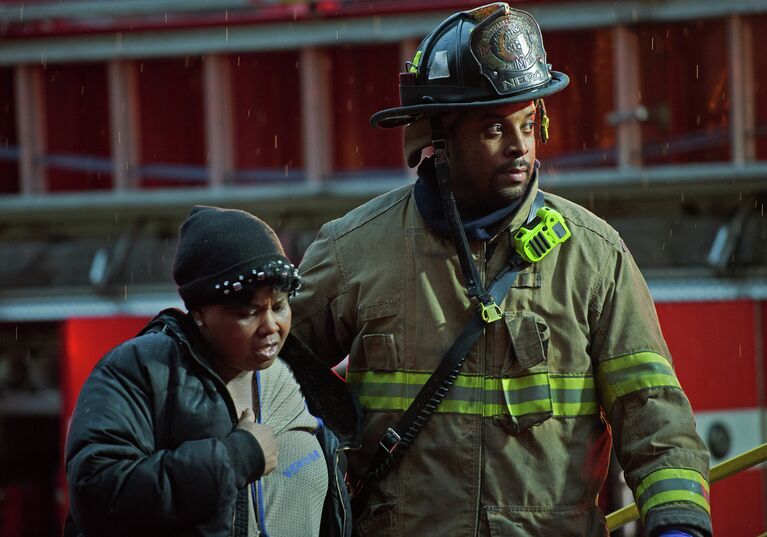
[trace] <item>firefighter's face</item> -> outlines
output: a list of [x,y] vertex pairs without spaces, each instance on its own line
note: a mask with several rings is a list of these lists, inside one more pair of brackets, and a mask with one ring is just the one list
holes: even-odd
[[287,293],[277,290],[270,286],[257,287],[251,300],[248,304],[238,306],[215,304],[203,306],[193,313],[203,336],[216,354],[216,368],[223,378],[232,378],[243,371],[264,370],[274,363],[290,330],[292,315]]
[[536,109],[532,101],[490,108],[482,108],[463,112],[449,130],[448,141],[448,151],[455,197],[462,214],[466,216],[482,216],[507,205],[524,194],[533,174],[536,152],[535,126],[536,122]]

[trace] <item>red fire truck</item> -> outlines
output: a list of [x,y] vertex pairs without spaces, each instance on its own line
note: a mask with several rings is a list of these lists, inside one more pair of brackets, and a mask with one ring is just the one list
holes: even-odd
[[[170,283],[170,268],[178,225],[193,204],[203,203],[248,209],[268,221],[280,234],[292,259],[298,260],[321,224],[379,193],[414,180],[401,157],[401,134],[395,130],[371,130],[366,122],[372,112],[398,103],[396,76],[422,37],[449,13],[478,4],[451,0],[378,0],[336,1],[222,0],[106,1],[0,0],[0,439],[0,536],[55,534],[66,504],[61,453],[67,424],[80,387],[95,362],[112,347],[133,335],[159,309],[180,304]],[[539,150],[543,188],[574,200],[608,220],[621,233],[648,280],[679,377],[693,405],[700,434],[710,446],[713,464],[767,441],[765,351],[767,272],[765,201],[767,194],[767,55],[767,3],[742,0],[592,1],[511,1],[512,6],[531,11],[542,26],[549,62],[570,75],[570,88],[546,102],[552,121],[550,142]],[[718,535],[756,535],[767,531],[765,472],[758,466],[712,486],[714,526]],[[601,500],[613,508],[631,500],[620,486],[611,486]]]

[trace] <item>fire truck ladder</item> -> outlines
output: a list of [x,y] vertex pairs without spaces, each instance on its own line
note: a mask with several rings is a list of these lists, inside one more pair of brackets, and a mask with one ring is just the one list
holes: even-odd
[[[710,475],[710,481],[713,483],[756,465],[767,460],[767,443],[766,443],[727,460],[711,468]],[[609,531],[617,529],[639,518],[639,513],[636,504],[631,504],[609,514],[606,518]],[[759,537],[767,537],[766,533]]]

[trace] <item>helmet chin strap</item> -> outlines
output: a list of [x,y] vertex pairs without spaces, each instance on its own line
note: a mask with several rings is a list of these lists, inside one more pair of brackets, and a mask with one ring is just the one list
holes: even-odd
[[537,100],[535,104],[536,108],[536,117],[539,118],[539,134],[541,143],[546,144],[549,138],[549,128],[550,122],[549,117],[547,114],[545,103],[542,98]]
[[485,288],[471,254],[468,242],[453,193],[452,182],[446,147],[446,137],[442,120],[439,115],[435,115],[430,118],[432,133],[432,144],[435,150],[434,157],[438,187],[443,209],[451,236],[452,241],[456,249],[469,297],[478,301],[478,306],[483,313],[483,317],[488,323],[499,318],[500,309]]

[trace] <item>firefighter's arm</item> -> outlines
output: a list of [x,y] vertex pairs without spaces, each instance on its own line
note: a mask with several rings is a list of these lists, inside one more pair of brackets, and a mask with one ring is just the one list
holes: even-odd
[[696,432],[691,408],[674,372],[670,355],[663,339],[654,306],[646,285],[633,259],[626,249],[618,247],[611,250],[603,263],[604,271],[592,292],[590,310],[592,357],[600,402],[612,427],[615,451],[634,496],[648,535],[656,537],[671,529],[685,530],[692,535],[709,536],[711,531],[708,480],[708,451]]
[[348,353],[349,347],[345,327],[348,323],[348,291],[332,232],[333,221],[322,226],[315,241],[308,248],[299,266],[299,271],[302,277],[302,286],[298,294],[291,301],[293,316],[291,333],[312,349],[317,356],[329,366],[336,366]]

